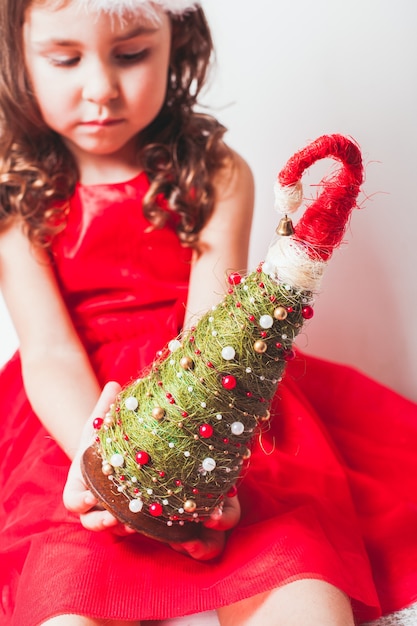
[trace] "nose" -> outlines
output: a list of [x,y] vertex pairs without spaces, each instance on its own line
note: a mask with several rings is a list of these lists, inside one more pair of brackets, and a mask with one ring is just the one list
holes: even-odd
[[112,68],[107,67],[104,63],[97,63],[91,68],[82,91],[82,96],[84,100],[92,102],[101,105],[105,104],[111,100],[117,98],[119,94],[119,90],[117,78]]

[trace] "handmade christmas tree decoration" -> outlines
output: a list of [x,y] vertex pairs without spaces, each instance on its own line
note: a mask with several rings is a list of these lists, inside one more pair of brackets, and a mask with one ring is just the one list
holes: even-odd
[[[88,486],[104,505],[120,520],[146,535],[168,542],[184,541],[198,535],[203,521],[223,505],[225,494],[233,495],[250,457],[251,444],[257,431],[268,423],[270,403],[282,378],[287,361],[293,357],[293,343],[304,322],[313,316],[313,302],[325,267],[333,251],[341,242],[362,182],[362,167],[360,151],[352,141],[340,135],[322,136],[293,156],[279,175],[276,191],[277,208],[284,213],[277,230],[281,236],[271,246],[264,263],[247,275],[232,273],[227,277],[228,289],[223,301],[204,315],[195,327],[170,343],[158,356],[146,375],[124,388],[104,418],[97,418],[94,423],[97,433],[96,443],[83,454],[83,473]],[[326,156],[340,161],[341,167],[331,178],[322,182],[323,192],[307,209],[295,228],[288,215],[296,210],[302,201],[301,177],[306,168]]]

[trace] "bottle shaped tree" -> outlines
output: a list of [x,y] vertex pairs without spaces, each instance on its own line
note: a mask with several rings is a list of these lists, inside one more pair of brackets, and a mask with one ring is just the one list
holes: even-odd
[[[287,361],[293,357],[293,343],[304,322],[312,317],[314,300],[324,270],[333,250],[340,244],[362,183],[362,166],[360,152],[356,144],[339,134],[321,137],[293,156],[279,175],[276,188],[277,205],[284,215],[276,231],[280,236],[271,246],[264,262],[248,275],[233,273],[227,277],[227,292],[221,303],[205,314],[196,326],[170,342],[158,356],[146,374],[123,389],[105,417],[95,419],[96,441],[85,453],[83,459],[84,477],[91,490],[116,517],[146,535],[168,542],[183,541],[199,534],[199,524],[222,505],[225,494],[232,494],[245,472],[255,434],[270,418],[270,404],[284,373]],[[295,211],[302,202],[301,178],[304,170],[316,161],[327,156],[340,161],[342,167],[330,178],[322,182],[323,192],[308,208],[294,229],[288,214]]]

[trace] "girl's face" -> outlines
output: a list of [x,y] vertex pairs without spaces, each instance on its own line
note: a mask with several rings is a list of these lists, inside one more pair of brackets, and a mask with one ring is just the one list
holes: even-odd
[[92,159],[96,160],[108,156],[118,157],[131,164],[135,158],[135,138],[158,114],[165,100],[171,41],[170,21],[167,15],[161,11],[159,22],[151,21],[140,15],[122,20],[102,12],[94,13],[82,11],[70,1],[61,8],[52,8],[46,3],[30,5],[26,12],[23,30],[25,61],[29,79],[42,116],[46,124],[61,136],[80,166]]

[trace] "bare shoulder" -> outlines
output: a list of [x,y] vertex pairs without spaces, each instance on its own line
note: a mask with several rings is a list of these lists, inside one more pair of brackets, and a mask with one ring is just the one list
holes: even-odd
[[217,174],[214,180],[216,202],[212,216],[202,233],[200,238],[202,242],[215,236],[219,244],[219,234],[231,238],[235,237],[243,242],[248,240],[252,221],[254,202],[254,181],[252,172],[247,162],[237,153],[230,149],[230,157],[226,159],[224,166]]
[[229,148],[230,153],[230,157],[225,160],[224,166],[217,175],[214,181],[219,200],[224,200],[231,199],[236,196],[249,195],[253,198],[254,188],[254,181],[252,172],[250,167],[243,157],[233,150]]

